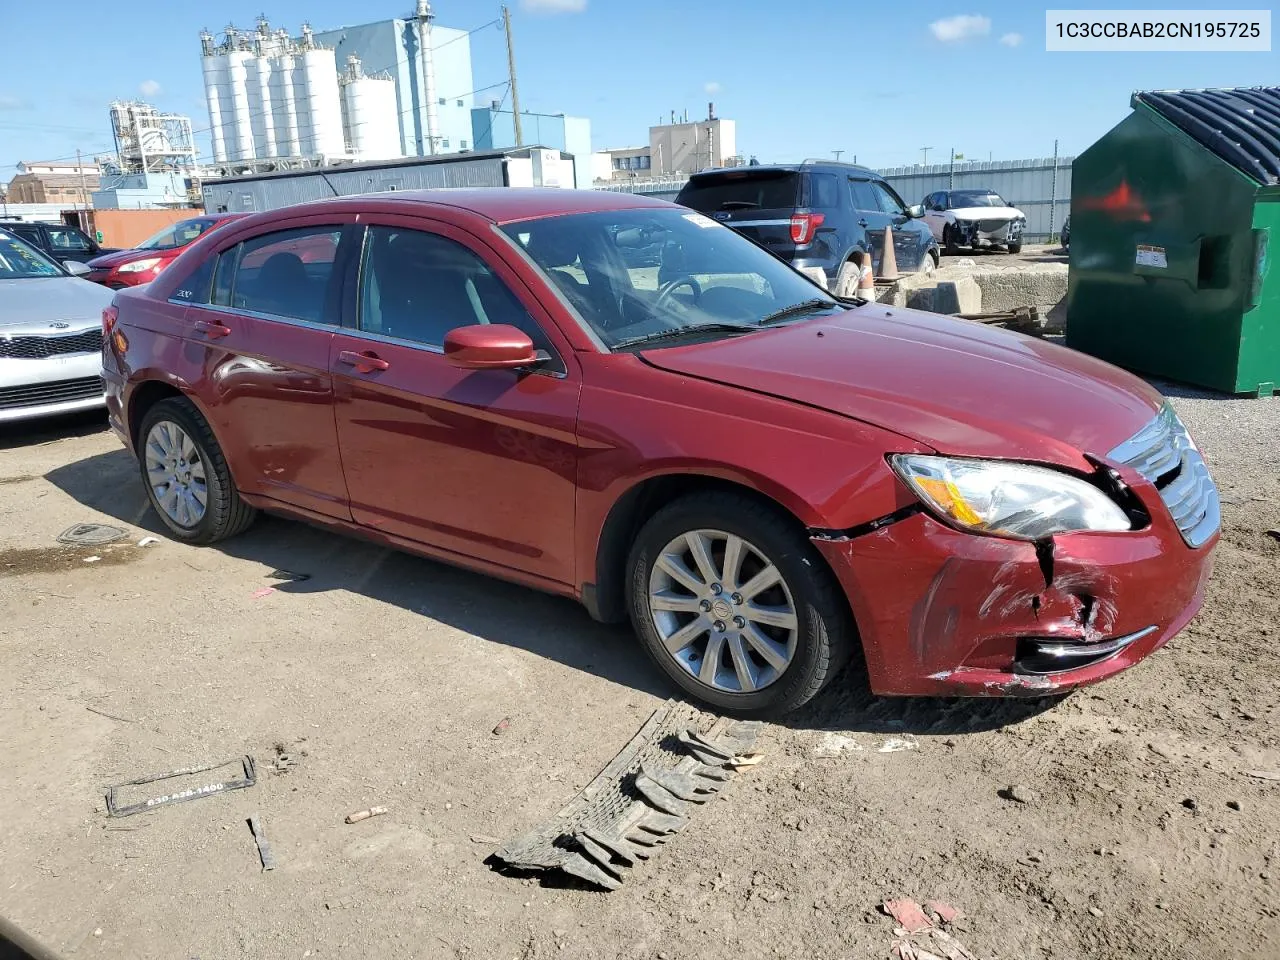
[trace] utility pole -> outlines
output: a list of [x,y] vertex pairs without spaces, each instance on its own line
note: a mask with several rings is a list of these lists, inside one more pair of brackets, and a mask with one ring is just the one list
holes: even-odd
[[832,150],[833,155],[834,154],[836,162],[839,162],[841,154],[846,151],[842,150]]
[[1057,189],[1058,171],[1059,141],[1055,139],[1054,146],[1052,178],[1051,193],[1051,204],[1049,228],[1049,239],[1051,243],[1055,232],[1056,222]]
[[502,15],[506,40],[510,90],[512,98],[514,126],[514,131],[516,146],[523,146],[523,141],[516,71],[512,33],[509,8],[505,3],[502,7]]
[[[86,179],[82,162],[81,150],[77,150],[77,166],[80,179],[81,191],[81,198],[87,210],[89,206],[89,202]],[[82,229],[86,225],[81,222]]]
[[927,155],[929,150],[933,149],[933,147],[929,146],[919,148],[922,150],[922,166],[927,166]]

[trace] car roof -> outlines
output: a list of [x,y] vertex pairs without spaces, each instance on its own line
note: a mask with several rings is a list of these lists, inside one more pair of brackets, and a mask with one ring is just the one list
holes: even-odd
[[333,209],[378,209],[389,212],[409,206],[428,209],[435,207],[465,210],[499,225],[527,220],[571,214],[642,208],[671,208],[673,203],[644,196],[611,191],[552,188],[512,188],[492,187],[471,189],[447,188],[412,190],[331,198],[259,214],[255,219],[268,222],[273,214],[311,214]]
[[691,180],[716,177],[727,174],[779,173],[805,171],[850,173],[854,172],[878,179],[874,171],[861,165],[832,161],[821,161],[811,162],[807,161],[802,163],[788,164],[759,164],[743,166],[715,168],[701,171],[692,175]]

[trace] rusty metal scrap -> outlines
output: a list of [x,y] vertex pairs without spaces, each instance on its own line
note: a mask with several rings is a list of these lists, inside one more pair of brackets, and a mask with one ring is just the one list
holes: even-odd
[[1006,311],[965,314],[956,314],[958,318],[990,325],[1000,325],[1019,332],[1039,335],[1044,332],[1047,318],[1042,317],[1038,308],[1034,306],[1026,306]]
[[512,868],[527,870],[560,870],[609,891],[619,888],[629,869],[651,856],[666,840],[686,827],[692,814],[736,778],[731,763],[751,750],[760,730],[759,722],[711,719],[687,705],[671,700],[654,712],[638,732],[584,789],[548,821],[507,842],[495,855],[498,861]]

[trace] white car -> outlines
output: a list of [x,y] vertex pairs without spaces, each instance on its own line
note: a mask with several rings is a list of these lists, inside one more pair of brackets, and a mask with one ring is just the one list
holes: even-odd
[[924,219],[935,237],[950,254],[962,247],[980,248],[1004,245],[1010,253],[1019,253],[1022,247],[1022,237],[1026,224],[1025,213],[1007,203],[994,191],[982,189],[967,189],[934,192],[924,199]]
[[114,291],[72,275],[74,270],[84,270],[83,265],[66,268],[11,234],[0,229],[0,423],[55,415],[105,406],[102,372],[102,310],[112,303]]

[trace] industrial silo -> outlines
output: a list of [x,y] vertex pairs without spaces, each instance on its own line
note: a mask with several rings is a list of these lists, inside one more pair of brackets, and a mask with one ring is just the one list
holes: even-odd
[[203,79],[210,124],[210,134],[214,160],[219,163],[227,161],[226,142],[224,138],[224,104],[229,109],[227,98],[227,61],[225,56],[215,52],[213,46],[213,36],[206,31],[201,33]]
[[364,76],[360,60],[353,55],[348,57],[346,71],[341,80],[343,114],[347,143],[359,160],[384,160],[402,157],[395,85],[390,76]]

